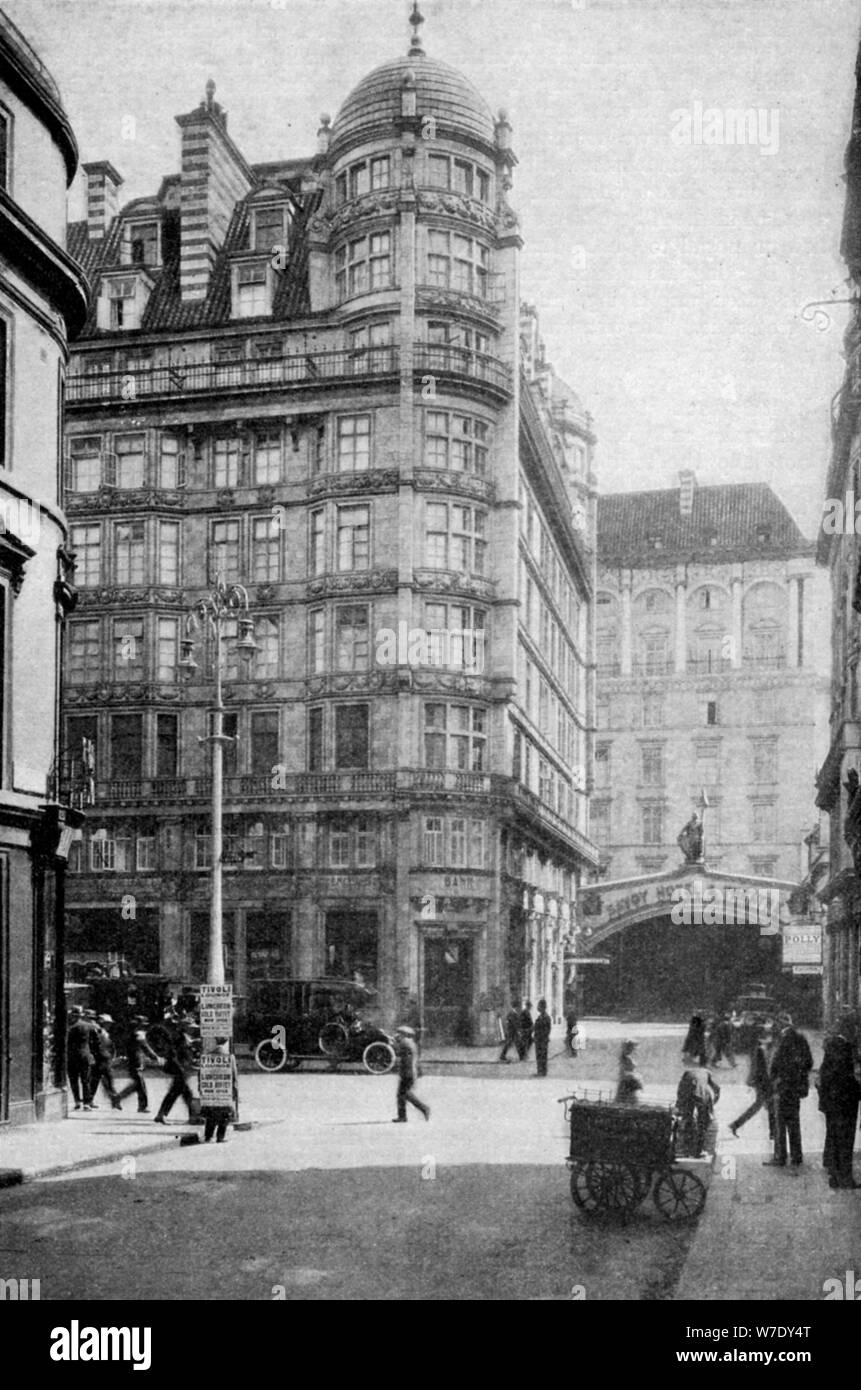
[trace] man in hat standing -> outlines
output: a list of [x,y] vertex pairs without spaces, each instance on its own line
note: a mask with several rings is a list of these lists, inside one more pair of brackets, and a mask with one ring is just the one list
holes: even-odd
[[143,1074],[146,1059],[158,1064],[160,1059],[147,1043],[145,1027],[147,1019],[139,1015],[132,1018],[127,1028],[125,1044],[130,1081],[117,1095],[119,1103],[134,1091],[138,1095],[138,1113],[149,1113],[148,1104],[148,1095]]
[[513,998],[505,1022],[505,1041],[499,1058],[500,1062],[508,1063],[508,1052],[511,1047],[517,1050],[519,1056],[520,1022],[520,1001]]
[[549,1042],[551,1030],[551,1019],[547,1009],[546,999],[538,1000],[537,1011],[533,1032],[538,1076],[547,1076]]
[[67,1035],[67,1075],[74,1102],[74,1109],[89,1108],[90,1096],[90,1080],[94,1060],[92,1048],[94,1040],[91,1022],[85,1017],[80,1009],[73,1009],[69,1016],[70,1025]]
[[413,1090],[418,1076],[417,1051],[414,1039],[414,1029],[405,1025],[398,1028],[395,1033],[395,1050],[398,1063],[397,1116],[393,1122],[405,1123],[407,1119],[406,1106],[408,1102],[423,1113],[425,1120],[430,1119],[430,1108],[417,1098]]
[[781,1034],[770,1068],[770,1077],[774,1094],[775,1150],[773,1158],[766,1161],[766,1166],[786,1166],[788,1141],[790,1167],[800,1167],[803,1161],[800,1115],[800,1100],[809,1094],[809,1074],[813,1065],[811,1050],[804,1034],[794,1028],[790,1014],[781,1014],[778,1018]]

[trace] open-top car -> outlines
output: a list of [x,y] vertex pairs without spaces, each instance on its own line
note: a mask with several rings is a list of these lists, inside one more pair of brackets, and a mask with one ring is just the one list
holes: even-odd
[[351,980],[323,977],[303,980],[267,980],[250,984],[245,1030],[253,1045],[256,1064],[264,1071],[297,1070],[305,1060],[325,1060],[334,1068],[342,1063],[360,1062],[368,1072],[384,1074],[394,1066],[395,1054],[392,1037],[362,1016],[373,1006],[374,991]]

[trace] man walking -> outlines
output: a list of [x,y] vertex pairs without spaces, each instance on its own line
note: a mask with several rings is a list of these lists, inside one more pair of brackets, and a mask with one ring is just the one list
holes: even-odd
[[121,1102],[117,1096],[115,1088],[112,1067],[114,1053],[113,1042],[107,1028],[113,1021],[110,1015],[104,1014],[99,1016],[93,1027],[93,1047],[95,1058],[90,1080],[90,1108],[97,1108],[95,1097],[101,1082],[104,1086],[114,1109],[122,1109]]
[[793,1027],[789,1014],[781,1014],[778,1021],[783,1027],[771,1066],[771,1080],[775,1098],[775,1150],[773,1158],[766,1161],[766,1166],[786,1166],[788,1138],[790,1165],[797,1168],[803,1163],[800,1117],[800,1100],[809,1093],[809,1074],[814,1062],[806,1037]]
[[549,1042],[551,1030],[551,1019],[547,1010],[546,1000],[542,998],[538,1002],[537,1008],[538,1012],[534,1024],[533,1032],[538,1076],[547,1076],[547,1071]]
[[520,1055],[519,1039],[520,1025],[520,1000],[513,999],[505,1020],[505,1041],[498,1061],[508,1063],[508,1050],[513,1047]]
[[728,1065],[733,1068],[737,1065],[733,1050],[732,1024],[728,1013],[724,1012],[720,1017],[714,1029],[712,1036],[713,1051],[712,1064],[717,1066],[725,1054]]
[[164,1064],[164,1070],[172,1080],[153,1122],[165,1124],[168,1115],[176,1100],[182,1098],[186,1105],[191,1119],[194,1099],[186,1078],[193,1068],[187,1036],[179,1029],[177,1035],[170,1042]]
[[83,1016],[81,1010],[75,1008],[69,1014],[70,1025],[67,1035],[67,1075],[74,1102],[74,1109],[90,1108],[90,1081],[94,1060],[92,1049],[93,1037],[91,1025]]
[[407,1122],[406,1107],[407,1101],[420,1111],[428,1121],[430,1117],[430,1108],[415,1096],[413,1089],[418,1076],[417,1055],[413,1029],[405,1025],[398,1028],[395,1033],[395,1049],[398,1063],[397,1116],[393,1123],[403,1123]]
[[761,1028],[754,1051],[746,1084],[755,1091],[754,1101],[728,1126],[733,1137],[737,1137],[738,1130],[761,1109],[765,1108],[768,1114],[769,1138],[774,1140],[774,1124],[771,1106],[772,1090],[768,1058],[766,1049],[771,1039],[771,1029]]
[[527,1056],[533,1041],[533,1017],[531,1011],[531,1002],[526,1000],[519,1019],[519,1044],[518,1048],[520,1060],[524,1060]]
[[138,1095],[138,1113],[148,1113],[148,1095],[143,1074],[146,1059],[156,1063],[160,1060],[147,1042],[145,1028],[147,1020],[141,1016],[134,1016],[128,1025],[125,1045],[130,1081],[117,1095],[119,1103],[134,1091]]

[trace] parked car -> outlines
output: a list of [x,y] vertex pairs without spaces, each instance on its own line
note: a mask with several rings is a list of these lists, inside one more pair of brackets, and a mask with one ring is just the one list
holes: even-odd
[[256,1064],[264,1071],[298,1070],[303,1060],[327,1060],[334,1067],[346,1062],[361,1062],[367,1071],[378,1074],[389,1072],[396,1061],[392,1037],[362,1016],[370,1006],[375,992],[350,980],[323,977],[303,980],[267,980],[249,984],[245,1031],[253,1046]]
[[765,1026],[773,1026],[780,1008],[776,1001],[763,993],[754,992],[738,996],[730,1005],[730,1009],[734,1011],[738,1018],[738,1028],[734,1042],[740,1051],[749,1052],[753,1050],[760,1029]]

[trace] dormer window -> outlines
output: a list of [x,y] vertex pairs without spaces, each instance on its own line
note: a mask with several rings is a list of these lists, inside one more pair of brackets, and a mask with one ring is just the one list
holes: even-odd
[[290,224],[290,213],[286,204],[264,204],[252,208],[251,215],[250,248],[257,251],[272,253],[277,249],[286,250]]
[[98,327],[103,330],[122,331],[139,329],[153,283],[145,269],[141,267],[133,273],[122,275],[105,275],[102,280],[97,310]]
[[271,314],[274,288],[273,271],[270,261],[257,260],[235,263],[232,269],[232,318],[256,317]]
[[124,264],[152,267],[160,264],[160,229],[158,221],[149,221],[128,224],[124,225],[122,257]]
[[771,538],[771,527],[764,523],[759,523],[756,528],[756,542],[761,545],[769,543]]

